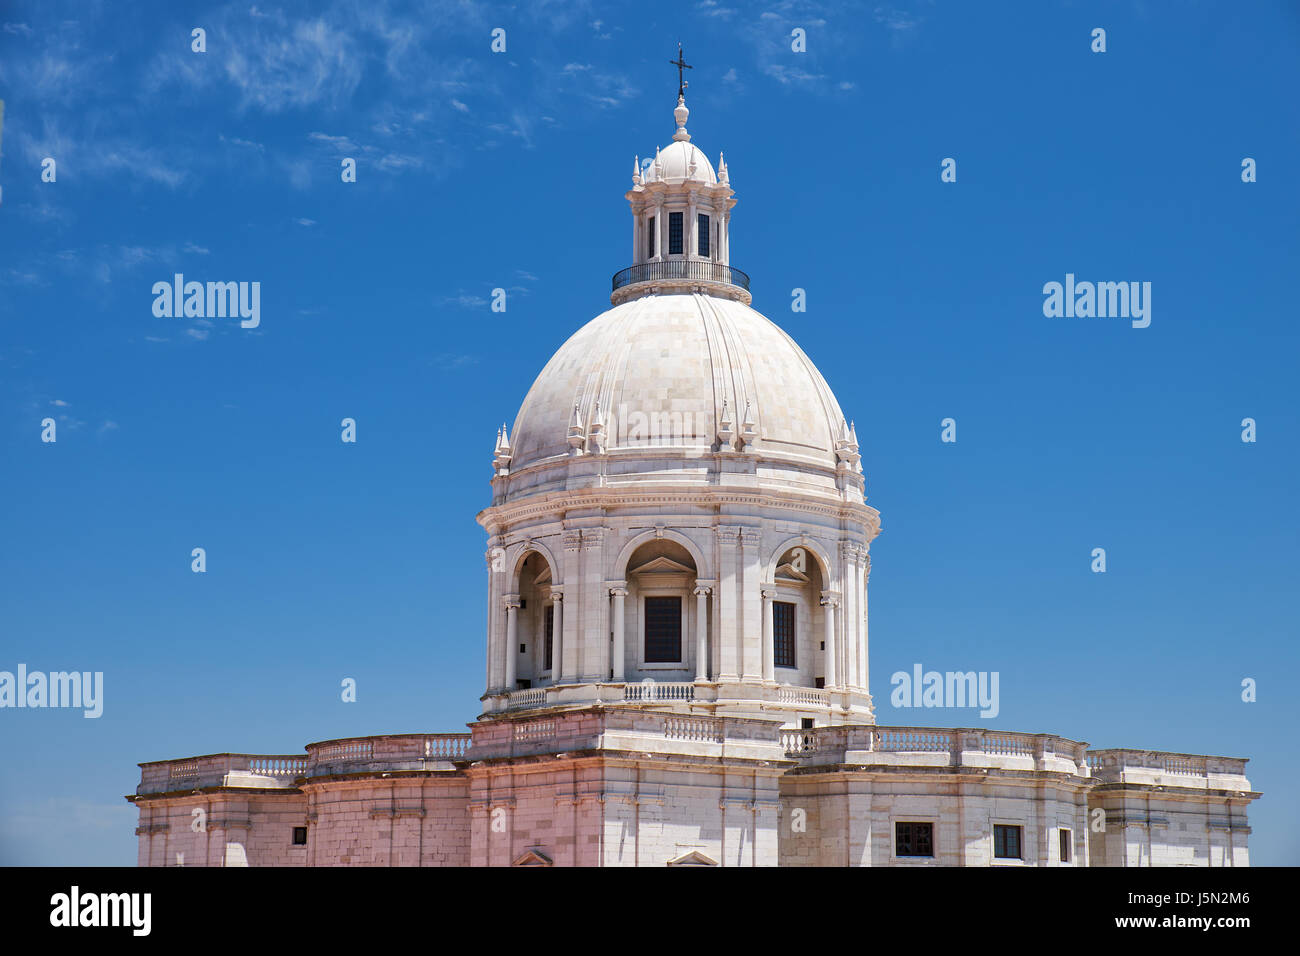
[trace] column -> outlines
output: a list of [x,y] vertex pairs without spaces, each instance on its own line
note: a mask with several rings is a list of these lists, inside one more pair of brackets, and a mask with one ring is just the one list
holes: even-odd
[[742,629],[737,598],[736,568],[739,528],[722,526],[715,529],[717,536],[719,573],[718,590],[719,627],[714,637],[719,650],[719,663],[718,680],[723,681],[734,681],[739,677],[738,636]]
[[741,531],[740,540],[742,550],[741,617],[741,678],[747,680],[761,680],[763,675],[762,662],[762,652],[755,654],[754,641],[760,641],[763,629],[763,599],[761,593],[761,557],[759,551],[760,531],[746,528]]
[[868,598],[870,565],[870,558],[867,548],[862,551],[861,576],[861,600],[859,612],[859,626],[861,662],[860,684],[864,692],[869,690],[869,679]]
[[563,628],[563,592],[552,588],[553,612],[552,633],[553,631],[551,669],[552,673],[552,684],[561,684],[563,669],[562,642]]
[[837,681],[835,629],[835,616],[834,611],[835,601],[830,592],[825,591],[822,596],[821,605],[824,609],[825,633],[824,639],[825,647],[825,685],[827,689],[832,689],[837,686]]
[[708,647],[707,634],[708,630],[707,599],[711,589],[706,586],[698,586],[693,590],[697,598],[696,615],[696,681],[708,681]]
[[762,672],[763,680],[767,682],[775,682],[774,663],[774,640],[773,603],[777,593],[774,588],[763,588],[762,593],[763,604],[762,649]]
[[658,252],[660,260],[666,260],[668,257],[668,238],[667,209],[662,203],[658,206],[659,212],[656,221],[656,229],[658,233]]
[[619,585],[611,588],[609,592],[612,598],[612,612],[613,618],[612,625],[613,635],[612,662],[613,682],[625,682],[625,602],[628,592],[626,587]]
[[567,597],[571,599],[563,621],[565,631],[563,643],[562,671],[570,681],[581,681],[582,628],[591,614],[590,608],[584,606],[584,602],[592,602],[597,596],[585,588],[581,572],[581,531],[569,530],[562,533],[564,553],[561,559],[563,570],[561,580],[564,584]]
[[683,251],[690,256],[698,256],[698,228],[696,218],[696,206],[694,196],[692,193],[687,208]]
[[843,626],[846,670],[844,676],[845,686],[857,687],[859,682],[858,644],[855,624],[856,590],[856,548],[851,544],[846,542],[841,544],[840,550],[842,578],[840,588],[844,603]]
[[499,639],[497,610],[500,590],[499,581],[501,576],[497,566],[504,561],[503,553],[499,560],[494,557],[495,538],[489,542],[490,546],[485,554],[489,576],[487,620],[486,693],[490,694],[499,688],[497,662]]
[[633,216],[633,233],[632,262],[635,264],[642,260],[641,250],[642,236],[642,218],[640,214],[634,211]]
[[518,651],[517,644],[518,610],[520,606],[520,600],[518,595],[507,595],[504,601],[507,619],[506,630],[505,663],[505,692],[508,693],[517,688],[517,663]]

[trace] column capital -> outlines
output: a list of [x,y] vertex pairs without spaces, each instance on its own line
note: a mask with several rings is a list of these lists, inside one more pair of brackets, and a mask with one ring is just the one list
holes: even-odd
[[627,597],[629,592],[626,587],[620,585],[616,585],[609,588],[609,594],[614,597],[623,598]]
[[692,592],[697,596],[706,596],[710,594],[712,590],[712,587],[707,585],[697,585]]
[[838,607],[840,603],[840,593],[835,591],[825,590],[821,592],[821,598],[820,602],[821,606],[834,607]]
[[550,591],[550,597],[553,602],[561,602],[564,598],[564,591],[562,587],[557,587],[553,586]]
[[760,588],[762,597],[766,600],[771,600],[778,596],[778,591],[775,585],[765,585]]
[[503,605],[507,610],[512,609],[518,609],[521,605],[521,599],[519,594],[508,594],[503,596]]

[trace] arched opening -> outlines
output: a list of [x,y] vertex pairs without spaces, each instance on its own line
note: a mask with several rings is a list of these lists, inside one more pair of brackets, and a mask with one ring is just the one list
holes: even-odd
[[677,541],[659,537],[637,547],[626,564],[627,598],[624,603],[624,649],[623,672],[629,682],[649,678],[659,681],[689,681],[695,678],[699,629],[707,626],[707,621],[700,621],[695,590],[697,575],[696,563],[689,551]]
[[807,687],[824,687],[826,674],[825,621],[826,609],[820,602],[826,579],[819,558],[809,547],[797,545],[788,549],[777,559],[773,574],[774,594],[772,598],[772,629],[774,676],[778,683]]
[[516,655],[516,685],[515,689],[545,686],[552,683],[552,664],[556,632],[557,616],[552,593],[553,572],[544,555],[530,550],[523,558],[518,569],[518,617],[514,646],[507,648],[507,652]]

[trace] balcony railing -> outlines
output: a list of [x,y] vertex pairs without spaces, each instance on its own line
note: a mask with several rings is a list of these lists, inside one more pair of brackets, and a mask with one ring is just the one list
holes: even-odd
[[612,292],[634,283],[671,280],[700,281],[732,285],[749,292],[749,276],[741,270],[711,260],[682,258],[645,262],[624,269],[614,275],[612,281]]

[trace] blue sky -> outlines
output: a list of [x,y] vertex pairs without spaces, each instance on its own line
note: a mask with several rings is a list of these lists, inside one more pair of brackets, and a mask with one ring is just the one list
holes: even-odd
[[[882,724],[987,725],[1122,746],[1251,757],[1253,862],[1300,864],[1296,579],[1297,312],[1300,14],[1294,4],[1156,3],[637,4],[398,4],[361,0],[303,5],[58,4],[0,3],[0,97],[5,101],[0,214],[0,669],[104,671],[105,712],[0,710],[0,863],[134,864],[135,762],[215,752],[297,753],[305,742],[355,734],[459,730],[476,716],[483,685],[485,539],[473,516],[487,504],[495,427],[512,419],[535,374],[567,336],[608,306],[609,276],[631,262],[626,200],[632,158],[671,141],[677,40],[686,46],[693,141],[715,159],[725,149],[733,187],[732,263],[752,275],[755,307],[792,332],[856,422],[870,495],[885,528],[871,549],[871,685]],[[893,710],[888,675],[914,665],[1001,672],[1001,712]],[[261,326],[153,316],[151,286],[178,272],[197,279],[261,282]],[[1151,281],[1152,323],[1044,317],[1042,286],[1069,273],[1096,281]],[[342,156],[358,159],[357,183],[339,181]],[[207,549],[208,573],[190,573],[191,548]],[[358,443],[339,442],[341,418],[358,421]],[[939,442],[942,418],[957,419],[958,443]],[[488,311],[495,287],[509,290],[506,314]],[[339,682],[356,677],[358,702],[340,702]],[[957,183],[940,183],[942,158],[957,159]],[[207,30],[207,53],[190,52],[191,28]],[[57,419],[58,442],[40,442],[42,418]],[[1107,574],[1089,571],[1094,547],[1107,549]],[[1258,421],[1258,442],[1240,441],[1242,418]],[[1257,160],[1258,182],[1241,182],[1242,158]],[[1105,54],[1090,51],[1093,27],[1108,31]],[[808,311],[791,312],[791,289],[806,289]],[[1258,680],[1258,702],[1240,701],[1246,677]],[[489,51],[495,27],[506,29],[506,53]],[[57,181],[41,182],[43,158],[56,158]],[[793,28],[807,31],[807,52],[790,50]]]

